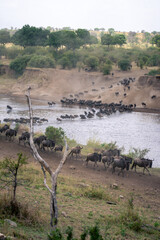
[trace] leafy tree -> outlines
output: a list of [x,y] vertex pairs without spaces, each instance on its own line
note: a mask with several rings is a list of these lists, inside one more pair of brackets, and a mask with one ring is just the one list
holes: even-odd
[[126,71],[131,69],[132,66],[131,65],[129,60],[127,59],[123,59],[118,62],[118,66],[122,71]]
[[90,34],[88,30],[84,29],[78,29],[76,32],[77,36],[80,40],[80,44],[83,45],[89,43],[90,43],[91,38],[90,40]]
[[23,153],[18,153],[18,159],[16,160],[11,159],[6,157],[0,164],[1,173],[0,178],[1,183],[2,181],[3,187],[6,187],[7,185],[11,185],[13,189],[13,199],[15,202],[16,198],[16,193],[17,187],[20,183],[20,179],[18,179],[18,173],[21,167],[25,164],[27,164],[26,159],[27,161],[27,157],[22,154]]
[[149,32],[145,32],[144,35],[144,42],[145,42],[149,43],[151,40],[151,34]]
[[88,57],[85,62],[86,62],[86,65],[92,69],[90,70],[96,70],[99,64],[99,59],[97,57],[93,56],[89,57]]
[[58,31],[50,33],[49,38],[49,45],[55,47],[57,50],[62,44],[62,38],[61,40],[62,36],[62,32],[61,31]]
[[64,138],[65,134],[62,128],[61,127],[57,128],[53,127],[54,126],[50,126],[46,128],[45,133],[45,134],[48,139],[54,140],[56,144],[63,144],[64,142]]
[[28,66],[38,68],[54,68],[55,66],[55,62],[53,58],[47,56],[33,55],[30,59],[28,63]]
[[115,32],[114,28],[109,28],[108,30],[109,34],[113,36]]
[[128,34],[127,39],[129,43],[138,43],[138,38],[136,36],[136,32],[134,32],[130,31]]
[[98,40],[96,36],[91,35],[90,38],[90,44],[98,44]]
[[10,33],[8,31],[4,30],[0,30],[0,44],[6,45],[5,44],[10,42]]
[[70,31],[64,30],[61,32],[62,36],[61,34],[62,39],[61,40],[61,44],[65,46],[68,50],[71,49],[75,49],[80,46],[80,42],[77,37],[76,33],[74,31]]
[[22,57],[17,57],[16,59],[11,62],[9,66],[10,66],[10,69],[14,70],[16,73],[20,75],[23,74],[25,67],[26,69],[27,64],[29,61],[31,57],[32,56],[20,56]]
[[160,35],[155,35],[151,40],[152,45],[153,44],[156,44],[157,47],[160,47]]
[[101,38],[101,44],[103,45],[107,45],[109,47],[111,44],[112,46],[114,42],[113,41],[113,36],[112,36],[109,34],[104,34]]
[[46,46],[48,42],[49,31],[47,30],[43,30],[42,28],[38,28],[27,25],[24,25],[22,29],[18,30],[12,37],[12,42],[17,45],[24,46],[22,47],[33,46]]
[[121,45],[126,44],[126,39],[125,35],[121,34],[116,34],[113,38],[113,43],[116,45],[118,45],[123,46]]

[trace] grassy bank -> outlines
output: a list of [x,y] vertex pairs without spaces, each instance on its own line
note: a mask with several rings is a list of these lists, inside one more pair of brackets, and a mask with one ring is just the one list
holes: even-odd
[[[64,234],[67,227],[72,225],[75,237],[79,238],[80,234],[82,234],[83,229],[98,224],[101,233],[104,238],[105,235],[107,239],[152,239],[156,240],[160,237],[158,229],[160,225],[159,220],[155,220],[154,215],[155,214],[149,206],[147,208],[138,204],[136,200],[136,193],[130,192],[120,187],[116,187],[105,185],[94,184],[83,179],[78,179],[73,176],[69,177],[61,174],[58,180],[57,196],[59,209],[59,222],[58,226]],[[49,231],[49,223],[50,219],[49,212],[49,205],[50,197],[46,188],[44,187],[42,175],[40,168],[36,163],[30,163],[24,167],[20,177],[25,180],[23,186],[19,186],[17,190],[17,201],[21,203],[21,208],[25,210],[25,216],[17,217],[3,211],[4,207],[3,204],[5,199],[6,206],[8,197],[4,198],[6,194],[10,193],[9,189],[2,189],[0,197],[0,232],[8,236],[15,236],[15,239],[47,239],[47,234]],[[4,219],[8,218],[14,221],[17,223],[17,228],[10,227]],[[155,174],[160,175],[160,169],[152,169],[152,173]],[[121,195],[126,196],[124,200]],[[148,225],[152,227],[144,227]],[[27,216],[26,212],[30,213]]]

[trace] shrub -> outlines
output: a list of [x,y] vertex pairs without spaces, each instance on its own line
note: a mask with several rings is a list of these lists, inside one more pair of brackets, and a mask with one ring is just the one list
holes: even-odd
[[64,143],[64,139],[63,141],[65,134],[62,128],[60,127],[61,128],[56,128],[52,126],[50,126],[46,128],[45,134],[48,139],[54,140],[56,144],[62,144]]
[[24,222],[26,226],[27,225],[31,225],[32,226],[38,223],[39,223],[39,214],[40,216],[38,209],[33,209],[30,205],[30,208],[27,203],[21,203],[17,201],[13,201],[11,198],[6,195],[1,195],[0,198],[0,214],[1,218],[9,218],[16,217],[20,222]]
[[24,73],[23,72],[26,67],[28,62],[29,62],[30,58],[30,56],[29,55],[18,57],[10,63],[10,69],[14,70],[16,73],[20,75]]
[[7,48],[6,49],[6,58],[9,59],[14,59],[19,56],[22,52],[22,50],[14,46],[13,47]]
[[63,56],[63,57],[59,59],[58,64],[63,68],[61,69],[66,69],[66,68],[70,69],[72,66],[72,64],[70,60],[67,56]]
[[4,47],[6,46],[0,45],[0,58],[3,56],[7,55],[6,54],[7,49]]
[[125,60],[120,60],[118,63],[118,67],[123,71],[125,71],[130,70],[132,66],[131,65],[129,60],[127,59],[123,59]]
[[89,66],[91,69],[92,70],[96,70],[99,64],[99,59],[97,57],[93,56],[89,57],[88,57],[85,62],[88,68]]
[[108,64],[104,64],[106,65],[103,65],[102,70],[103,74],[105,75],[109,75],[112,69],[112,65]]
[[131,148],[129,151],[129,152],[128,156],[134,159],[137,158],[144,158],[146,154],[151,150],[147,149],[142,149],[142,150],[139,148]]
[[160,74],[160,69],[157,70],[153,69],[155,70],[151,70],[148,74],[148,75],[152,76],[156,76],[154,75]]
[[129,228],[137,232],[141,230],[142,225],[142,221],[138,213],[134,208],[133,200],[133,196],[132,195],[128,201],[127,210],[122,213],[120,217],[121,222]]
[[33,55],[28,63],[28,66],[38,68],[54,68],[55,66],[55,60],[52,58],[47,56]]

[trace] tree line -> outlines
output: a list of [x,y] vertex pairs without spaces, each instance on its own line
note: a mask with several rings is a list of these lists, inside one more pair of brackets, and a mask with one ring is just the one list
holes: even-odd
[[[72,29],[64,29],[51,32],[49,29],[38,28],[27,25],[25,25],[10,36],[9,30],[0,30],[0,57],[11,60],[10,67],[12,69],[18,74],[22,74],[26,67],[43,68],[54,68],[59,65],[63,69],[71,69],[76,67],[80,70],[83,69],[87,69],[87,71],[101,71],[105,75],[110,74],[112,70],[112,65],[118,66],[122,71],[130,70],[132,66],[131,62],[135,62],[142,70],[144,66],[160,66],[160,57],[158,48],[154,47],[149,47],[144,49],[135,47],[128,49],[122,47],[128,40],[124,34],[116,34],[113,28],[108,29],[108,33],[101,32],[101,36],[99,40],[94,36],[88,30],[84,29],[70,30]],[[160,46],[160,35],[156,33],[152,39],[146,32],[143,33],[152,44],[158,47]],[[134,37],[136,40],[136,33],[129,31],[128,35],[130,43],[134,42]],[[5,44],[10,42],[14,43],[11,47],[5,46]],[[120,46],[118,48],[114,46]]]

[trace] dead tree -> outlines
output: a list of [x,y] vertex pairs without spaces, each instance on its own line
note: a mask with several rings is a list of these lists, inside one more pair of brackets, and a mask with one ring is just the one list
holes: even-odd
[[[65,144],[65,150],[62,158],[56,170],[53,172],[51,168],[47,162],[40,156],[34,144],[33,139],[33,112],[31,103],[30,92],[30,88],[28,88],[28,92],[26,96],[29,109],[30,127],[30,147],[32,151],[33,157],[34,157],[36,161],[38,161],[41,166],[42,171],[44,176],[44,184],[50,193],[51,197],[50,202],[50,218],[51,216],[50,224],[52,228],[56,228],[58,221],[58,209],[56,196],[57,180],[58,175],[60,172],[64,163],[65,163],[67,156],[68,152],[68,148],[66,140],[64,138]],[[48,172],[51,178],[51,188],[49,187],[47,183],[46,172]]]

